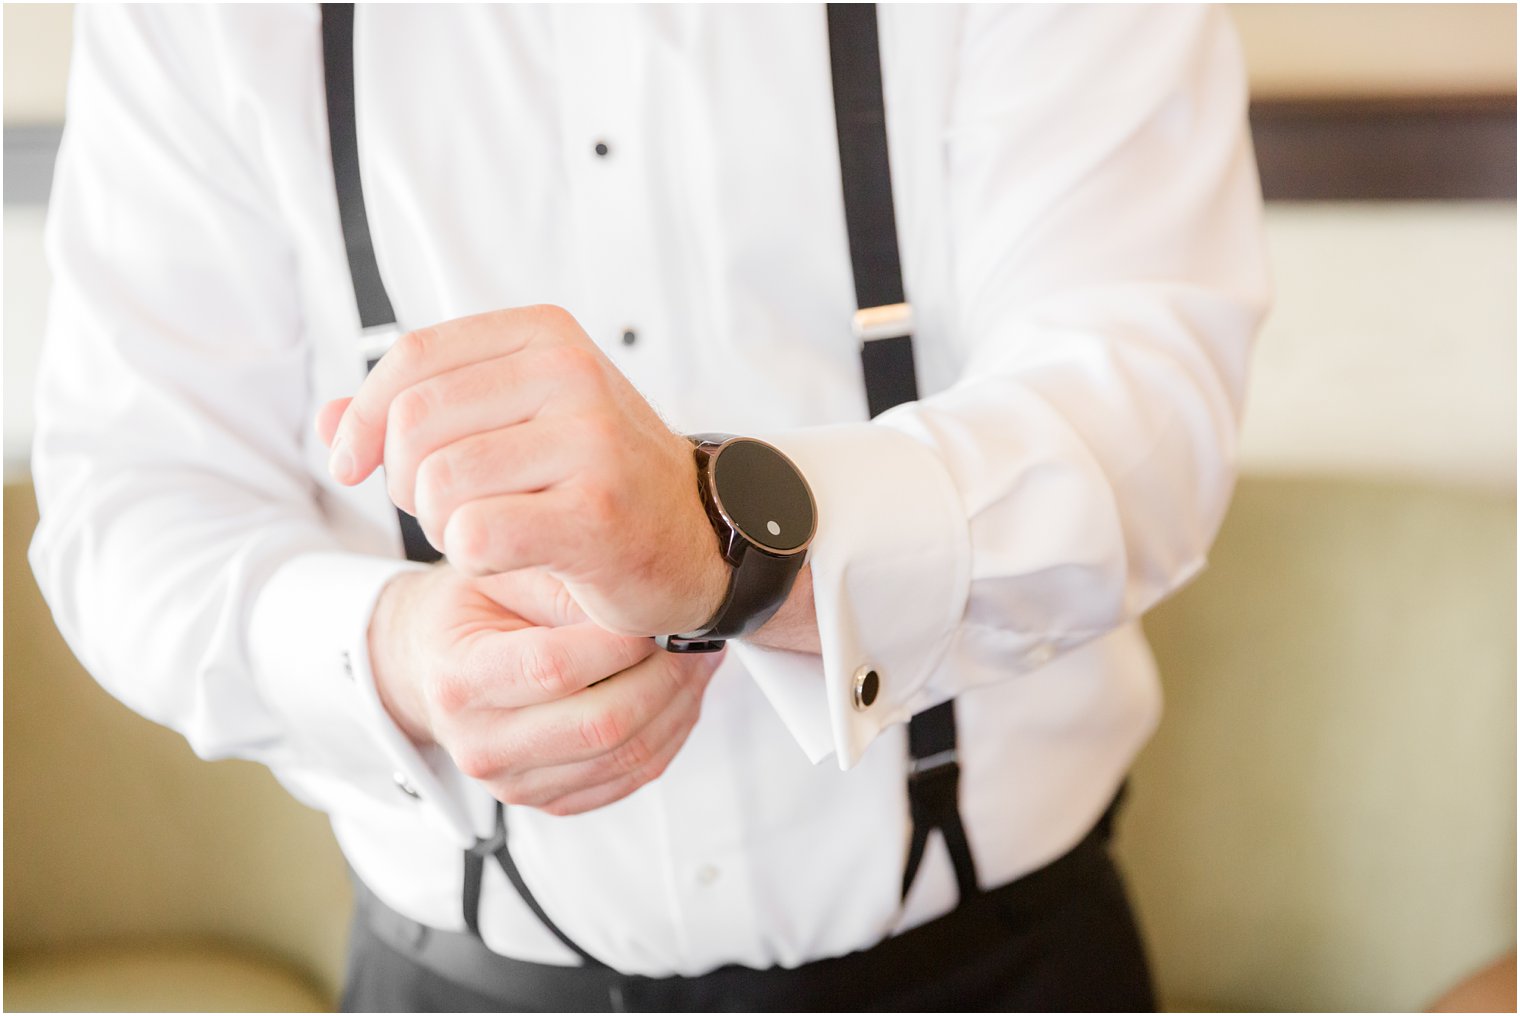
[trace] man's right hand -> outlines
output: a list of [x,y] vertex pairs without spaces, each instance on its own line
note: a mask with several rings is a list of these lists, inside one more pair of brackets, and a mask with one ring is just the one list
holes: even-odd
[[679,655],[659,652],[651,639],[613,635],[588,622],[558,581],[537,569],[477,578],[466,577],[444,563],[425,571],[401,573],[383,589],[368,629],[371,664],[381,701],[397,724],[417,743],[441,745],[463,773],[484,783],[497,799],[562,815],[588,811],[619,800],[660,775],[683,744],[699,714],[702,697],[722,654]]

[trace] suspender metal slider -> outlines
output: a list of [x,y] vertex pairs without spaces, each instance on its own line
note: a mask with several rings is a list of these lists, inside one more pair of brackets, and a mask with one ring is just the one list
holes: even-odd
[[883,339],[895,338],[912,335],[914,328],[914,316],[911,303],[905,302],[859,309],[853,314],[852,329],[857,340],[863,343]]
[[911,758],[909,769],[910,778],[915,778],[930,774],[947,766],[958,764],[958,752],[954,747],[923,758]]
[[366,363],[372,365],[379,360],[388,349],[399,339],[403,332],[395,322],[372,326],[362,329],[359,339],[361,353]]

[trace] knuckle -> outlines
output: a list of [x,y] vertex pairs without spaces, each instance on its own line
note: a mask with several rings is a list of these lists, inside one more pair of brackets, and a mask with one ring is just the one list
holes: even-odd
[[600,364],[594,352],[582,346],[565,344],[556,347],[547,353],[550,363],[550,369],[561,378],[584,383],[600,375]]
[[404,333],[396,342],[386,356],[394,356],[401,366],[413,366],[425,363],[429,359],[436,344],[437,332],[432,326]]
[[419,502],[435,504],[444,498],[452,491],[455,477],[455,470],[451,455],[447,449],[441,449],[429,455],[418,467],[415,480]]
[[349,405],[340,419],[339,435],[356,430],[361,431],[374,431],[380,421],[375,418],[369,403],[362,398],[355,398]]
[[653,782],[663,776],[674,758],[674,754],[668,754],[664,756],[651,759],[644,764],[635,775],[638,779],[641,786]]
[[472,575],[483,574],[491,548],[492,534],[482,513],[471,505],[465,505],[454,512],[448,523],[445,535],[445,549],[451,562],[455,567]]
[[389,409],[387,421],[388,431],[403,434],[410,433],[424,424],[433,411],[432,400],[426,386],[418,385],[404,390],[394,398]]
[[587,522],[595,526],[611,526],[618,520],[618,497],[609,486],[601,483],[592,482],[584,485],[580,491],[581,510]]
[[[500,768],[499,761],[493,752],[486,748],[477,746],[460,751],[454,758],[456,767],[467,777],[477,780],[486,780],[492,778]],[[499,786],[508,781],[496,780],[492,786]]]
[[549,604],[551,608],[551,616],[563,619],[570,619],[580,615],[580,610],[568,588],[562,584],[555,582],[549,594]]
[[424,693],[433,709],[444,715],[452,716],[464,711],[469,704],[470,696],[467,683],[455,675],[447,672],[440,672],[428,680],[424,688]]
[[611,752],[612,765],[618,774],[637,778],[651,762],[654,753],[646,737],[642,733],[631,737]]
[[531,308],[532,312],[549,326],[562,328],[567,326],[578,327],[578,323],[570,312],[562,306],[554,304],[540,304]]
[[582,440],[595,451],[602,452],[617,445],[624,435],[618,424],[609,414],[602,412],[589,413],[582,418],[579,424]]
[[551,698],[563,697],[571,689],[571,666],[567,653],[560,647],[546,644],[540,637],[529,641],[523,650],[519,665],[521,677],[528,683]]
[[492,781],[491,787],[493,795],[504,804],[533,806],[537,803],[536,796],[520,777],[513,775],[507,775]]
[[580,721],[579,737],[585,747],[598,754],[604,754],[616,748],[625,740],[624,721],[615,712],[603,710],[594,710],[584,715]]

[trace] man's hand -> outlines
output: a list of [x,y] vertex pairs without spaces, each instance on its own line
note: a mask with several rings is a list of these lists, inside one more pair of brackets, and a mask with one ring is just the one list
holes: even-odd
[[319,430],[332,446],[331,472],[340,483],[357,484],[383,464],[389,493],[396,505],[417,516],[427,537],[465,574],[487,575],[540,566],[560,580],[591,619],[609,631],[642,636],[693,631],[715,613],[725,593],[729,574],[698,496],[692,447],[675,434],[563,309],[543,306],[491,312],[408,333],[385,355],[352,400],[330,402],[319,415]]
[[446,564],[425,571],[400,574],[382,592],[369,628],[370,661],[381,700],[393,718],[415,742],[440,744],[463,773],[484,783],[498,799],[562,815],[588,811],[619,800],[662,774],[698,719],[702,697],[720,655],[680,656],[657,651],[649,639],[613,635],[586,620],[563,587],[545,572],[532,570],[477,579],[463,576]]

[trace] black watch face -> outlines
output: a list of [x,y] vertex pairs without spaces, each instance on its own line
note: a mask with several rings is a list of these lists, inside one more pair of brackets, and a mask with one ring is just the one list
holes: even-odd
[[795,551],[806,544],[813,534],[815,521],[812,497],[801,475],[787,459],[770,446],[756,440],[738,439],[722,446],[711,465],[713,492],[720,507],[742,534],[758,545],[779,552]]

